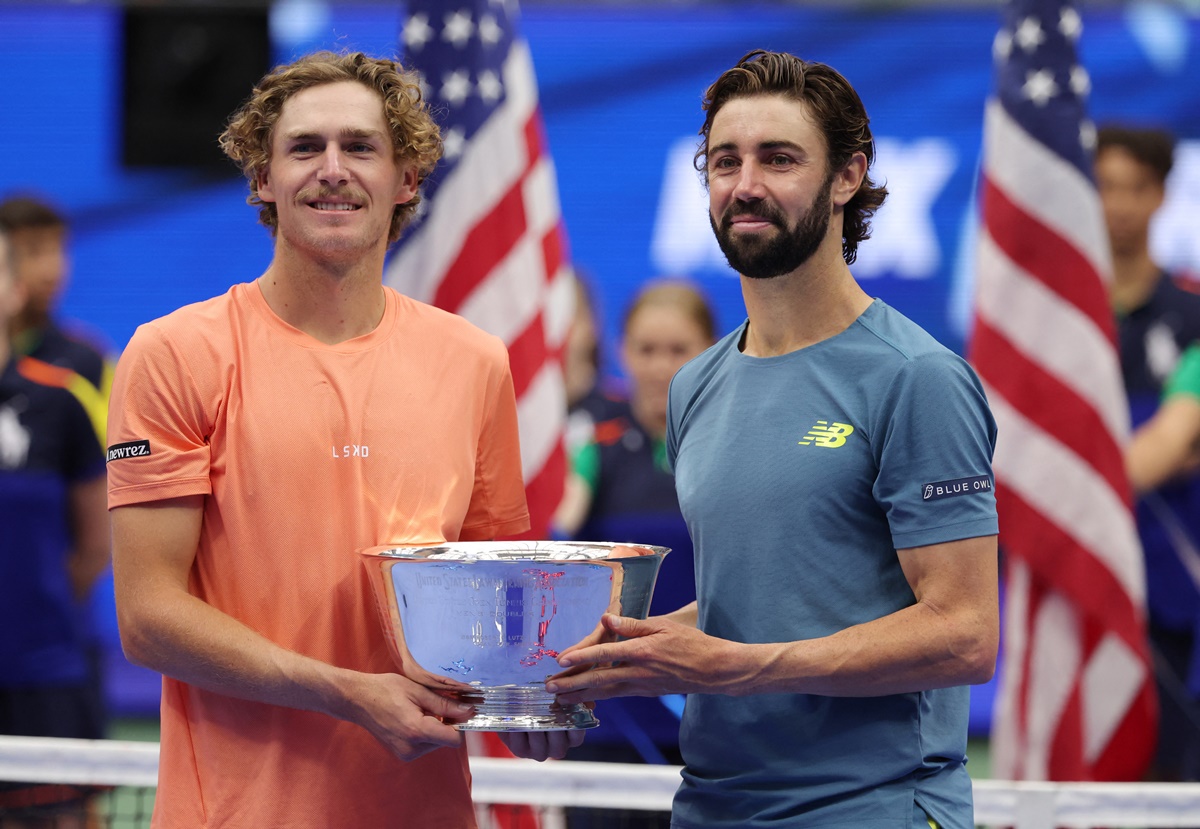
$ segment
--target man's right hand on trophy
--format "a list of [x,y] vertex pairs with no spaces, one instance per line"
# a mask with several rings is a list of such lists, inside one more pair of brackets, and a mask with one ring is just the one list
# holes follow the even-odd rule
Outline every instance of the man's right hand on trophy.
[[344,719],[360,725],[402,760],[410,761],[440,747],[461,745],[464,736],[453,724],[468,720],[475,712],[474,706],[442,691],[436,691],[398,673],[383,674],[348,672],[350,682],[343,687],[345,711]]
[[746,647],[702,633],[694,626],[676,621],[673,616],[657,616],[642,620],[605,613],[600,622],[607,632],[592,643],[592,637],[562,652],[557,660],[565,670],[549,678],[546,687],[564,705],[623,696],[655,696],[703,692],[736,693],[743,677],[738,666],[738,657],[745,655]]

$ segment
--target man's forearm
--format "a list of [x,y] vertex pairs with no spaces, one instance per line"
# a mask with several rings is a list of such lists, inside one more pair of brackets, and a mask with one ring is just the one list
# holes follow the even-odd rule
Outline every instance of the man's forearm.
[[754,677],[746,693],[792,692],[840,696],[877,696],[986,682],[994,672],[997,645],[992,626],[983,620],[950,619],[920,602],[888,616],[843,630],[829,637],[790,643],[746,645],[746,658],[756,664],[757,671],[747,671],[745,675]]
[[122,644],[129,660],[138,664],[200,688],[233,697],[342,716],[346,700],[340,689],[349,672],[288,650],[192,595],[184,593],[169,597],[136,601],[118,601]]

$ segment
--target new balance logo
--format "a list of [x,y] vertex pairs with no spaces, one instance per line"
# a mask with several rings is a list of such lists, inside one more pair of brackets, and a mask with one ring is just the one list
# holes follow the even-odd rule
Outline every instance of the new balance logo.
[[804,446],[812,445],[829,448],[834,448],[844,445],[848,436],[854,432],[854,427],[848,424],[836,422],[830,423],[824,420],[818,420],[798,444]]

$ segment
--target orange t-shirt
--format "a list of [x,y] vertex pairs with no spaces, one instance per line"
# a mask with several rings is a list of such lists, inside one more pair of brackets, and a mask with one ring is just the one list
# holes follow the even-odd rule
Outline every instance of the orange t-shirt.
[[[286,324],[271,311],[256,284],[245,284],[138,328],[118,365],[109,422],[109,508],[195,494],[206,494],[200,542],[190,579],[191,592],[286,648],[341,667],[370,672],[395,671],[358,549],[378,544],[490,538],[527,530],[513,387],[504,345],[464,320],[386,289],[386,311],[374,332],[336,345],[325,345]],[[162,702],[162,745],[154,827],[474,827],[465,752],[444,748],[405,764],[358,726],[316,713],[238,700],[165,677]]]

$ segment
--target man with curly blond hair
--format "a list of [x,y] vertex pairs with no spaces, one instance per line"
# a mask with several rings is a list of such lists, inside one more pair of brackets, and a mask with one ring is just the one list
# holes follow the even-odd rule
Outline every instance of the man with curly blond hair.
[[[415,211],[420,184],[441,156],[441,138],[413,75],[389,60],[326,51],[278,68],[263,78],[219,140],[248,178],[253,203],[274,238],[274,259],[258,279],[139,327],[118,365],[109,432],[109,498],[114,534],[114,574],[123,646],[129,659],[163,673],[161,762],[154,827],[314,826],[474,827],[464,740],[453,725],[473,710],[399,673],[391,658],[357,551],[376,544],[490,538],[522,532],[529,526],[521,474],[514,392],[504,344],[464,320],[401,295],[382,284],[384,256]],[[565,745],[546,740],[517,747],[530,756],[562,755]]]

